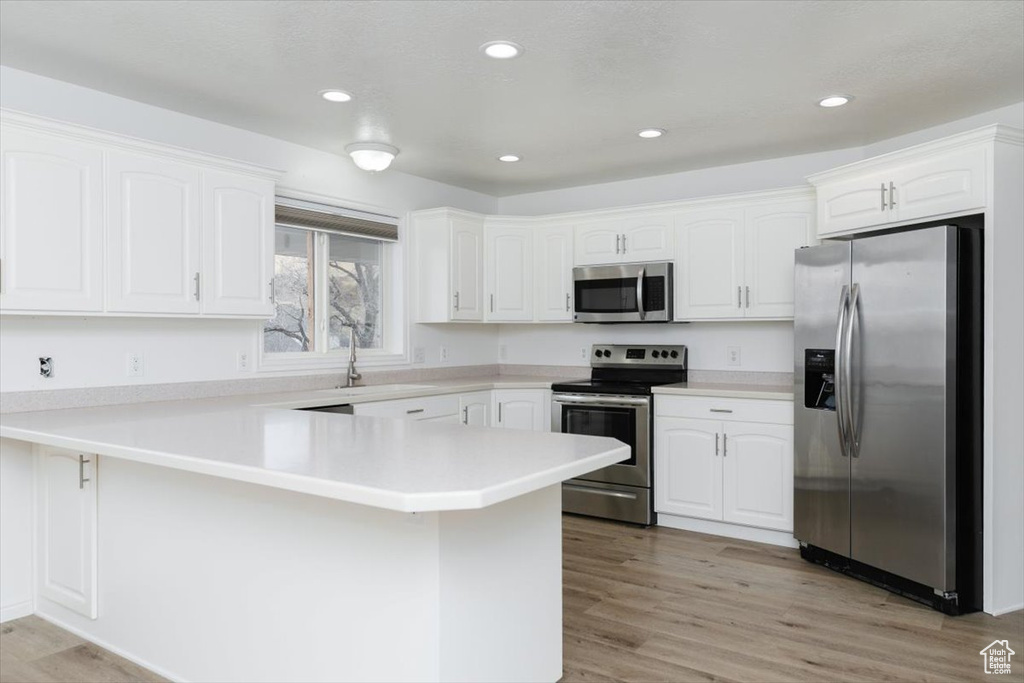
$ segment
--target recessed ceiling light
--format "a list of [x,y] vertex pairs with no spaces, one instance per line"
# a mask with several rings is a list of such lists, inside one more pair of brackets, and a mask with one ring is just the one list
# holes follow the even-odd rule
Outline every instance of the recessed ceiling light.
[[507,41],[492,41],[481,45],[480,49],[488,56],[497,59],[509,59],[514,58],[522,54],[524,50],[521,46],[513,42]]
[[834,95],[822,99],[818,102],[819,106],[827,108],[839,107],[846,104],[854,98],[848,95]]
[[520,157],[516,155],[512,154],[507,154],[498,157],[498,161],[510,163],[520,161]]
[[658,138],[665,134],[666,130],[655,128],[649,128],[638,131],[637,135],[642,138],[649,139]]
[[330,102],[341,103],[350,101],[353,97],[345,91],[334,89],[321,90],[319,94],[322,98]]

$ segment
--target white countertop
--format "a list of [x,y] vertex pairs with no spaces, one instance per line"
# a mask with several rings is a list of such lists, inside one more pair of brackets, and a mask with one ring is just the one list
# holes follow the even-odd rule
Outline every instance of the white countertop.
[[501,388],[550,388],[552,378],[502,376],[431,382],[400,388],[362,388],[347,396],[345,390],[299,392],[8,414],[0,416],[0,437],[40,443],[405,512],[469,509],[479,508],[534,491],[626,459],[629,447],[609,438],[485,428],[291,410],[286,409]]
[[652,389],[654,394],[701,396],[720,398],[738,398],[772,400],[793,400],[793,385],[731,384],[725,384],[684,382],[680,383],[658,386]]

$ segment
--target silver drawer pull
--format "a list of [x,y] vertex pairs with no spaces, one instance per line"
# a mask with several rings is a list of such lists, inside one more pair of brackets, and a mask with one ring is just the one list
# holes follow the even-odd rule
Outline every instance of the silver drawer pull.
[[715,413],[732,413],[733,411],[734,410],[728,409],[721,409],[713,408],[709,411]]
[[84,455],[80,454],[79,457],[79,486],[80,490],[84,488],[84,483],[91,481],[91,479],[85,477],[85,465],[91,463],[92,460],[86,459]]
[[409,414],[423,413],[426,410],[422,408],[418,408],[420,409],[415,409],[407,410],[406,413]]

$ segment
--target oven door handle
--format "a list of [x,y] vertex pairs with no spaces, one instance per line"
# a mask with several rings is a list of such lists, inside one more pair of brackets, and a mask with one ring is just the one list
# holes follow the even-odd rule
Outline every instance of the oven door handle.
[[646,268],[642,267],[639,272],[637,278],[636,290],[637,306],[637,311],[641,321],[645,319],[646,315],[643,304],[644,282]]
[[637,494],[601,489],[579,486],[565,483],[562,488],[570,490],[596,494],[604,496],[634,500],[637,498]]
[[556,395],[551,398],[554,403],[569,405],[597,405],[620,406],[645,406],[649,405],[650,401],[649,397],[635,397],[637,398],[623,397],[591,396],[579,395],[570,395],[564,396]]

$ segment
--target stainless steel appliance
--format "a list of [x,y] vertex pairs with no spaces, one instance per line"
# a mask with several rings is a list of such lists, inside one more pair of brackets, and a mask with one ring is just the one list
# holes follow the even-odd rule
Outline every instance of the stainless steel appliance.
[[939,224],[797,250],[795,278],[795,530],[803,557],[872,582],[954,614],[981,608],[981,377],[982,255],[980,217],[967,217],[957,226]]
[[613,437],[630,446],[631,452],[628,460],[595,471],[563,484],[563,511],[647,525],[655,522],[653,509],[652,386],[687,381],[687,348],[683,346],[638,346],[597,344],[592,347],[591,379],[552,385],[552,431],[566,433]]
[[673,264],[669,262],[654,262],[617,265],[577,267],[573,268],[574,304],[573,322],[602,323],[669,322],[673,317],[673,287],[672,280]]

